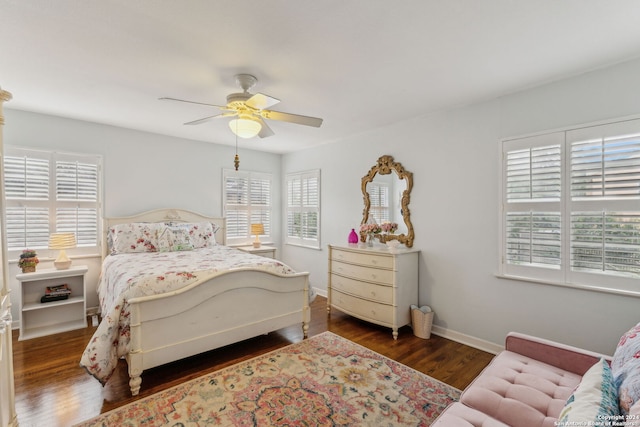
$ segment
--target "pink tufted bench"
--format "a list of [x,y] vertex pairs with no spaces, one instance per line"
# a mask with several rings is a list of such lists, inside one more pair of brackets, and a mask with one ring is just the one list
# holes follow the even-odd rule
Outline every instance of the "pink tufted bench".
[[600,354],[522,334],[512,332],[507,335],[504,351],[497,355],[479,376],[464,390],[459,401],[449,406],[432,425],[440,427],[502,427],[506,426],[519,427],[553,427],[567,400],[579,383],[584,373],[602,357],[611,360],[610,356]]

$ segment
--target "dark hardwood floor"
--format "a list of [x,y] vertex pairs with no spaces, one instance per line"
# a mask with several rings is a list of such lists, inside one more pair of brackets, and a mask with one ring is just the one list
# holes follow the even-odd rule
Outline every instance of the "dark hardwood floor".
[[[130,395],[126,362],[121,360],[115,373],[104,387],[79,365],[80,356],[96,328],[88,328],[25,341],[17,341],[18,333],[14,330],[13,345],[17,415],[20,426],[68,426],[186,381],[301,340],[302,332],[300,327],[290,327],[216,350],[146,371],[142,375],[142,389],[136,398]],[[429,340],[414,337],[410,326],[401,327],[398,341],[394,341],[390,329],[364,322],[334,310],[328,318],[326,310],[326,299],[318,296],[312,305],[310,336],[326,331],[330,331],[360,344],[459,389],[465,388],[491,360],[493,355],[432,334]]]

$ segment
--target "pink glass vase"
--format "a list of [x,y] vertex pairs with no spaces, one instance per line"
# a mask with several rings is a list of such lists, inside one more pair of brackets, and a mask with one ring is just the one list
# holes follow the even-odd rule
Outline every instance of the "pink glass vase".
[[357,244],[359,240],[359,236],[358,235],[355,231],[356,230],[352,228],[348,238],[348,243],[351,244]]

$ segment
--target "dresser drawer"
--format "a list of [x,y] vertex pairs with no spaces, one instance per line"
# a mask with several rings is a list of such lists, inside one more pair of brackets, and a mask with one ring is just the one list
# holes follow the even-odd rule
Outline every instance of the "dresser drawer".
[[362,299],[341,293],[342,292],[331,290],[331,304],[337,308],[345,311],[361,318],[373,320],[379,323],[384,323],[388,325],[393,325],[393,320],[394,310],[393,306],[374,302]]
[[393,284],[394,272],[390,270],[387,270],[350,264],[332,260],[331,265],[331,272],[360,280],[370,281],[383,284],[391,285]]
[[379,302],[389,304],[393,303],[393,288],[390,286],[380,285],[359,281],[334,274],[331,274],[331,288],[343,292],[360,297],[365,298]]
[[394,265],[392,257],[367,253],[358,253],[333,249],[332,252],[332,259],[349,263],[353,263],[368,266],[382,268],[392,269]]

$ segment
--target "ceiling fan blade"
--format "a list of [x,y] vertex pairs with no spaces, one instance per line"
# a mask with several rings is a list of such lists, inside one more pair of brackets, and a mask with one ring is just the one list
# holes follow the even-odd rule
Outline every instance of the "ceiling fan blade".
[[256,121],[258,121],[261,125],[262,126],[260,131],[257,135],[261,138],[264,138],[275,135],[273,131],[262,118],[258,117],[255,117]]
[[183,124],[186,125],[195,125],[200,124],[206,122],[210,120],[225,117],[229,117],[238,115],[237,111],[229,111],[223,113],[207,117],[193,121],[185,123]]
[[262,110],[260,114],[264,118],[268,119],[288,122],[303,125],[316,127],[320,127],[324,119],[318,118],[293,114],[281,112],[270,110]]
[[225,106],[221,106],[213,104],[204,103],[179,99],[168,97],[162,97],[158,99],[160,100],[164,100],[175,101],[186,103],[202,105],[215,107],[223,109],[227,109],[227,107]]
[[218,117],[222,117],[222,114],[216,114],[218,115],[210,116],[196,120],[184,123],[184,125],[194,125],[201,124]]
[[270,107],[280,102],[280,100],[267,95],[260,93],[255,94],[244,103],[250,107],[255,109],[262,110]]

